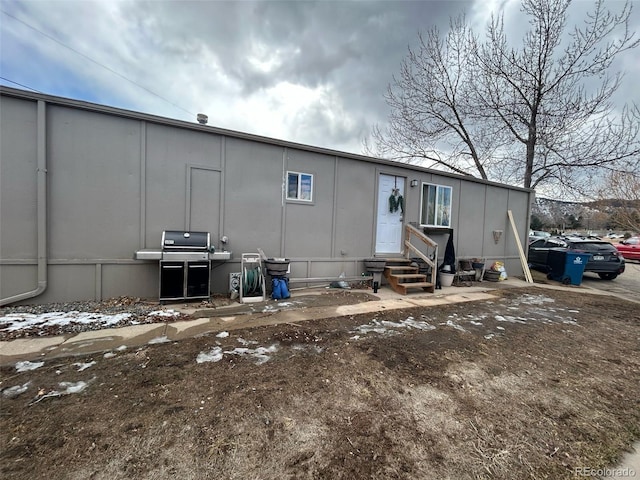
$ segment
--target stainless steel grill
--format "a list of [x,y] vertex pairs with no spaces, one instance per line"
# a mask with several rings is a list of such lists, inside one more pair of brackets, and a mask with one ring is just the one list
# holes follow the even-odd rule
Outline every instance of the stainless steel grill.
[[206,299],[210,297],[210,255],[211,248],[209,232],[196,232],[167,230],[162,233],[162,246],[160,264],[160,301],[191,299]]

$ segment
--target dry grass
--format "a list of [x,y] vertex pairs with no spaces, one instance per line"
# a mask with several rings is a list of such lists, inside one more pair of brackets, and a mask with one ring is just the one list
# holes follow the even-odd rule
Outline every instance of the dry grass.
[[[81,374],[71,366],[78,358],[57,360],[56,367],[17,374],[6,367],[0,373],[14,385],[32,381],[35,389],[51,389],[61,380],[77,381],[87,374],[97,378],[83,394],[47,399],[28,407],[33,392],[2,401],[0,408],[0,474],[7,479],[38,478],[83,479],[379,479],[571,479],[577,466],[597,468],[612,465],[640,431],[640,324],[635,318],[637,306],[601,297],[575,296],[557,291],[544,294],[554,296],[553,308],[580,309],[579,324],[500,324],[490,319],[502,305],[513,305],[517,292],[503,291],[504,300],[472,304],[474,313],[487,315],[483,326],[465,325],[465,332],[446,326],[447,319],[464,317],[470,305],[378,313],[378,320],[400,321],[409,316],[427,315],[438,328],[431,331],[406,330],[390,337],[374,334],[353,341],[353,327],[369,321],[370,317],[339,318],[304,324],[262,327],[234,334],[266,346],[278,339],[281,348],[270,361],[259,366],[247,359],[228,358],[218,363],[196,364],[197,354],[223,340],[204,337],[122,354],[108,360],[95,356],[97,364]],[[486,330],[506,325],[503,336],[485,340]],[[238,344],[231,335],[222,346],[229,350]]]

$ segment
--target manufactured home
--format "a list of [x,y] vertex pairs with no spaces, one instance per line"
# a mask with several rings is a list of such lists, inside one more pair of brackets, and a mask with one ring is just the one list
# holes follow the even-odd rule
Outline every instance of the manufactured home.
[[[174,240],[162,240],[166,232],[181,232],[192,240],[206,232],[207,293],[228,293],[232,277],[242,269],[243,255],[262,251],[267,257],[288,259],[288,277],[308,284],[320,278],[356,277],[367,272],[364,259],[423,256],[441,264],[450,237],[457,257],[503,262],[509,276],[523,274],[517,239],[525,245],[534,191],[380,159],[300,144],[171,119],[0,86],[0,304],[103,299],[122,295],[158,299],[162,269],[159,253]],[[407,237],[424,235],[438,247],[419,254]],[[516,229],[511,227],[507,212],[512,212]]]

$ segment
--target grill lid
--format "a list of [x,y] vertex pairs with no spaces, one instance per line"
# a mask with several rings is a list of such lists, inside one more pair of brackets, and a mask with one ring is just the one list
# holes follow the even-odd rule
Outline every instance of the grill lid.
[[170,230],[165,230],[162,235],[162,250],[178,250],[182,251],[186,250],[203,251],[208,251],[210,246],[210,236],[209,232],[178,231]]

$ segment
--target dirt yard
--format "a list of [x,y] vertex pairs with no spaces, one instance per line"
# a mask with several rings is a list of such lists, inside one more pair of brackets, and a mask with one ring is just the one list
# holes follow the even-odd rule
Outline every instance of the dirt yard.
[[610,467],[640,433],[640,323],[637,304],[609,297],[531,288],[496,291],[496,300],[429,308],[416,308],[208,335],[176,343],[151,344],[136,350],[119,349],[95,355],[21,364],[0,369],[0,477],[7,479],[395,479],[575,479],[576,468]]

